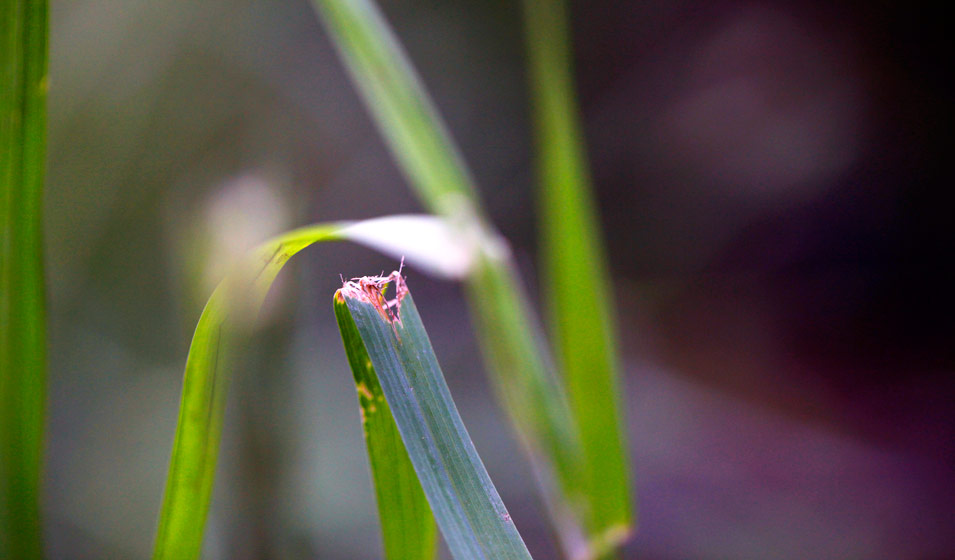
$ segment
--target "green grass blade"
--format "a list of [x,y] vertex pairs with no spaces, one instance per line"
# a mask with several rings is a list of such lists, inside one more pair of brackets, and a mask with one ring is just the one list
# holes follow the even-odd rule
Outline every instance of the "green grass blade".
[[[497,373],[492,379],[496,392],[522,436],[522,443],[531,450],[530,457],[536,472],[543,480],[545,505],[568,557],[579,557],[578,551],[586,547],[575,513],[584,497],[579,482],[582,477],[581,451],[567,403],[556,381],[543,361],[545,353],[536,349],[543,347],[538,328],[530,322],[529,300],[519,288],[519,282],[512,269],[486,259],[478,262],[466,284],[472,314],[483,352],[492,370]],[[554,490],[555,484],[561,489],[558,495]]]
[[[503,403],[543,481],[545,497],[566,551],[579,549],[577,524],[568,512],[580,510],[582,456],[569,405],[559,383],[549,368],[533,312],[523,299],[521,285],[509,255],[481,212],[471,175],[400,46],[375,4],[367,0],[313,0],[366,104],[396,158],[424,205],[434,212],[452,219],[463,231],[478,238],[484,254],[480,256],[476,274],[468,279],[470,306],[499,397]],[[500,305],[501,297],[518,304],[510,307]],[[501,336],[501,332],[512,332],[514,336]]]
[[[449,549],[456,560],[477,559],[530,559],[529,554],[474,448],[455,406],[412,298],[399,274],[387,278],[347,283],[335,296],[335,305],[345,307],[359,333],[376,372],[411,460]],[[395,301],[386,303],[380,290],[384,281],[397,280]]]
[[170,464],[154,553],[154,559],[186,560],[199,557],[210,504],[227,392],[231,377],[232,352],[248,335],[253,321],[275,277],[290,257],[313,243],[341,239],[342,224],[328,224],[296,230],[265,243],[254,251],[248,260],[237,264],[212,294],[201,315],[192,341],[185,369],[179,417]]
[[346,353],[356,384],[365,441],[375,488],[386,560],[430,560],[436,556],[436,528],[433,516],[398,430],[365,346],[344,302],[336,298],[334,308]]
[[462,204],[476,202],[472,179],[437,112],[424,90],[419,79],[375,5],[367,0],[313,0],[328,27],[353,79],[367,100],[382,134],[386,137],[409,180],[418,190],[421,198],[433,212],[445,215],[452,211],[459,211]]
[[[402,254],[406,248],[415,259],[435,273],[451,275],[464,273],[457,268],[443,269],[436,264],[449,252],[460,251],[454,238],[445,239],[443,243],[434,243],[449,234],[444,221],[431,216],[392,216],[356,222],[343,222],[305,227],[279,236],[255,248],[244,261],[236,264],[210,297],[200,317],[190,348],[185,370],[179,416],[154,551],[155,559],[187,560],[200,555],[205,524],[209,510],[228,386],[230,382],[234,350],[241,347],[248,336],[257,314],[275,278],[289,258],[310,245],[324,241],[351,240],[385,252]],[[419,239],[426,234],[430,239]]]
[[41,211],[45,164],[48,10],[46,0],[0,0],[0,558],[42,558],[42,536],[39,503],[46,393],[46,344]]
[[614,545],[629,534],[632,521],[630,482],[625,433],[621,427],[617,358],[614,343],[616,335],[609,303],[611,292],[607,265],[602,246],[576,107],[568,38],[567,7],[562,0],[523,0],[540,181],[541,232],[545,291],[550,309],[555,341],[586,458],[586,486],[590,499],[589,526],[598,549]]

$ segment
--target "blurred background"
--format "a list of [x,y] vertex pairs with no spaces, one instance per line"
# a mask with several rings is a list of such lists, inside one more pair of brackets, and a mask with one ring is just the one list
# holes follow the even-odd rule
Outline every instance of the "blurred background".
[[[911,3],[596,1],[574,5],[575,52],[580,100],[614,280],[640,527],[624,558],[795,558],[939,559],[955,557],[955,380],[952,204],[943,201],[953,185],[948,141],[953,122],[952,40],[947,17]],[[307,223],[420,211],[359,101],[308,1],[53,0],[46,253],[50,300],[50,419],[46,481],[47,539],[51,558],[147,558],[150,554],[176,419],[183,364],[200,309],[231,257],[275,232]],[[341,244],[309,248],[282,273],[267,304],[258,334],[233,385],[206,547],[208,559],[380,558],[380,546],[354,391],[331,310],[331,295],[344,277],[394,269],[396,263],[362,248]],[[519,3],[393,0],[382,3],[477,177],[490,213],[513,247],[532,294],[537,286],[531,144]],[[408,278],[466,425],[536,559],[556,554],[528,470],[484,379],[459,285],[430,279],[412,268]]]

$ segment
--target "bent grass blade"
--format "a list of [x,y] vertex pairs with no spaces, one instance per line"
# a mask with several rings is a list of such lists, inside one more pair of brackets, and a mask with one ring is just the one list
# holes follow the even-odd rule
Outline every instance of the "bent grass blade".
[[185,560],[199,557],[210,504],[227,392],[231,379],[231,352],[248,336],[251,325],[274,279],[290,257],[313,243],[340,239],[341,224],[328,224],[297,230],[268,242],[253,251],[251,258],[237,264],[212,294],[199,319],[186,363],[179,416],[154,551],[154,559]]
[[[518,532],[483,465],[457,411],[412,298],[398,272],[388,277],[368,277],[349,282],[335,294],[334,302],[339,320],[352,323],[343,327],[343,336],[354,326],[373,367],[413,466],[449,549],[456,560],[489,559],[527,559],[531,558]],[[386,302],[382,289],[391,281],[395,282],[396,299]],[[346,351],[352,346],[346,341]]]
[[[396,252],[402,248],[394,243],[395,236],[410,245],[417,243],[413,236],[402,237],[394,232],[405,227],[412,231],[423,230],[439,236],[442,231],[441,220],[431,216],[400,216],[356,222],[344,222],[312,226],[292,231],[267,242],[252,251],[247,259],[237,264],[215,290],[202,312],[194,334],[186,364],[179,416],[154,551],[154,559],[186,560],[199,557],[205,525],[209,510],[227,393],[235,351],[249,335],[256,316],[274,280],[289,258],[310,245],[325,241],[352,240],[380,250]],[[370,232],[376,232],[382,222],[391,226],[393,238],[380,242]],[[442,256],[419,253],[415,253],[417,261],[427,265],[428,259],[439,260]],[[451,237],[444,246],[455,246]]]

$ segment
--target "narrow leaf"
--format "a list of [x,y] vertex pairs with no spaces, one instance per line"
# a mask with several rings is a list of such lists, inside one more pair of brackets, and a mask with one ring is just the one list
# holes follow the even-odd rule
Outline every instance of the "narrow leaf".
[[186,364],[179,417],[154,552],[154,559],[185,560],[199,556],[210,503],[225,406],[225,396],[231,380],[232,351],[247,337],[253,320],[275,277],[290,257],[314,242],[340,239],[341,224],[333,224],[301,229],[279,237],[257,248],[249,259],[238,264],[216,289],[202,312],[192,342]]
[[[380,381],[381,386],[413,465],[450,551],[456,560],[485,559],[530,559],[529,554],[473,445],[454,404],[417,310],[400,274],[396,272],[387,277],[366,277],[349,282],[335,295],[335,305],[353,321]],[[395,284],[395,300],[386,301],[383,295],[384,287],[393,280]]]
[[418,189],[420,196],[435,214],[448,214],[452,206],[475,202],[473,181],[437,112],[426,94],[419,78],[375,5],[368,0],[313,0],[327,25],[353,79],[365,97],[381,132],[387,139],[411,183]]
[[435,522],[383,392],[373,365],[346,306],[336,299],[334,308],[346,353],[355,380],[365,440],[375,487],[384,546],[385,558],[389,560],[429,560],[435,557],[437,536]]
[[585,484],[589,498],[588,525],[596,554],[619,543],[630,533],[632,518],[626,436],[622,429],[617,360],[614,344],[616,335],[609,303],[611,292],[593,197],[575,101],[566,6],[564,0],[523,0],[540,182],[539,195],[542,229],[543,277],[561,368],[567,381],[568,392],[586,457]]
[[45,165],[48,10],[47,1],[3,0],[0,4],[0,558],[42,558],[40,495],[46,393],[45,310],[42,239],[42,200]]
[[581,487],[583,468],[581,450],[569,408],[558,382],[545,362],[546,354],[540,350],[544,345],[529,306],[529,299],[520,288],[520,283],[512,269],[490,260],[479,261],[467,283],[471,311],[483,352],[491,370],[493,386],[519,433],[543,490],[543,498],[561,545],[568,557],[577,558],[586,552],[587,546],[578,517],[585,504],[585,496]]

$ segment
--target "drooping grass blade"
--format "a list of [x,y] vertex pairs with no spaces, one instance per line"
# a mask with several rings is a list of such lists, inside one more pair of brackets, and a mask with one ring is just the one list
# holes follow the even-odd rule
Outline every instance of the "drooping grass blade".
[[[490,560],[529,559],[529,554],[480,459],[457,411],[412,298],[398,272],[388,277],[363,278],[348,283],[336,293],[334,301],[340,321],[350,319],[355,326],[378,378],[409,456],[449,549],[456,560],[486,559]],[[395,282],[395,298],[387,302],[383,295],[383,288],[390,280]]]
[[550,309],[555,344],[586,457],[585,483],[590,500],[588,523],[596,553],[616,545],[630,533],[632,520],[629,468],[625,433],[621,427],[621,417],[615,333],[610,305],[611,289],[598,224],[575,99],[566,4],[563,0],[523,0],[525,26],[537,150],[544,289]]
[[[273,281],[288,259],[315,242],[349,239],[386,251],[400,251],[402,243],[407,244],[419,262],[428,265],[428,259],[439,262],[449,250],[459,250],[454,239],[434,245],[443,253],[436,255],[420,251],[426,242],[401,230],[428,234],[433,245],[445,232],[446,228],[439,219],[428,216],[394,216],[370,220],[312,226],[289,232],[263,244],[250,253],[249,258],[237,264],[215,290],[201,314],[192,342],[186,364],[179,416],[154,551],[155,559],[185,560],[199,557],[212,491],[228,385],[235,351],[248,336],[256,315]],[[430,262],[431,271],[442,273],[466,273],[468,269],[446,270]],[[389,238],[379,243],[376,237],[386,225]]]
[[[364,100],[393,153],[424,205],[434,212],[452,219],[464,232],[477,238],[482,252],[467,285],[471,310],[496,390],[540,476],[547,504],[564,547],[571,554],[582,547],[576,519],[587,500],[580,475],[584,459],[570,408],[559,382],[550,370],[535,317],[525,299],[516,270],[505,245],[491,229],[481,211],[471,177],[453,141],[390,28],[374,3],[368,0],[313,0]],[[517,305],[500,305],[501,296]]]
[[433,516],[396,425],[372,363],[346,305],[336,299],[334,308],[346,353],[355,380],[365,441],[375,487],[386,560],[430,560],[436,556],[436,528]]
[[298,230],[266,243],[253,252],[253,257],[236,265],[234,269],[217,287],[201,314],[190,348],[185,370],[179,417],[154,552],[154,559],[183,559],[198,558],[201,548],[205,524],[209,509],[225,406],[225,397],[231,378],[231,352],[248,334],[251,324],[275,277],[290,257],[312,243],[340,239],[341,225],[333,224]]
[[40,494],[46,391],[46,348],[42,234],[42,200],[45,165],[48,9],[45,0],[1,0],[0,5],[0,558],[41,558],[43,553],[40,513]]

